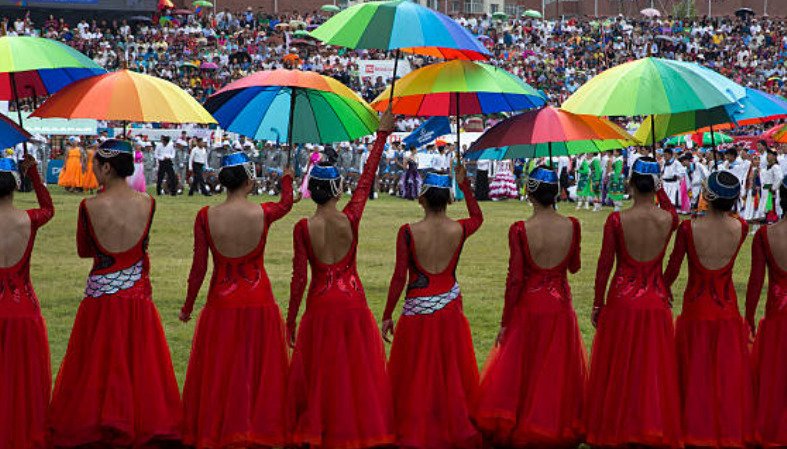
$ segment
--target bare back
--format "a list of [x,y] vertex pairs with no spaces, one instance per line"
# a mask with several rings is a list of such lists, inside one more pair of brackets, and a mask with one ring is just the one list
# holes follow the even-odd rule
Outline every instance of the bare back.
[[100,245],[109,252],[118,253],[127,251],[136,245],[143,237],[149,221],[153,200],[146,194],[136,192],[129,189],[124,189],[117,192],[108,192],[87,200],[85,204],[93,230]]
[[463,232],[462,225],[446,216],[438,219],[424,220],[410,225],[417,259],[422,268],[433,274],[440,273],[446,270],[462,242]]
[[787,220],[782,220],[777,223],[768,227],[766,233],[767,242],[774,260],[783,271],[787,271]]
[[27,212],[23,210],[13,209],[0,215],[0,232],[2,236],[0,239],[0,268],[6,268],[11,267],[20,262],[24,255],[28,245],[32,232],[31,221]]
[[703,267],[709,270],[716,270],[725,267],[736,255],[740,244],[742,233],[741,224],[738,219],[726,215],[721,218],[701,217],[691,222],[693,242],[697,256]]
[[344,258],[348,253],[352,246],[354,238],[352,227],[350,222],[346,215],[338,210],[321,212],[308,219],[308,227],[312,251],[320,262],[330,265],[338,262]]
[[210,207],[207,213],[210,238],[218,251],[225,257],[233,258],[247,255],[256,249],[260,243],[265,226],[263,209],[259,204],[244,201],[240,202],[225,203]]
[[648,262],[658,257],[666,245],[672,231],[673,217],[670,213],[655,206],[649,207],[633,207],[619,213],[623,230],[625,248],[628,254],[635,260],[641,262]]
[[572,221],[566,217],[556,213],[547,215],[537,215],[525,221],[528,250],[532,261],[541,268],[546,269],[554,268],[565,260],[572,248],[573,236],[574,231]]

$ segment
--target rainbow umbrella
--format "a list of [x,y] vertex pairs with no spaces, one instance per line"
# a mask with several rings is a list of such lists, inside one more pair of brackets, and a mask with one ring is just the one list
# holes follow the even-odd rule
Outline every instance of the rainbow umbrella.
[[211,8],[214,6],[212,2],[205,0],[197,0],[192,3],[192,6],[198,7],[202,7]]
[[216,123],[212,116],[189,94],[174,84],[159,78],[123,69],[98,76],[78,81],[63,89],[43,103],[31,116],[43,118],[74,118],[119,121],[124,123],[124,135],[126,125],[130,122],[187,123]]
[[362,98],[335,79],[310,72],[291,70],[274,70],[257,72],[230,84],[208,98],[205,105],[224,129],[259,140],[280,141],[285,135],[291,152],[293,144],[314,143],[325,143],[354,140],[374,132],[378,124],[377,115]]
[[628,140],[583,140],[581,141],[573,141],[536,144],[515,145],[510,147],[489,148],[468,153],[465,157],[468,160],[489,160],[522,159],[537,158],[554,156],[569,155],[575,155],[589,153],[594,153],[626,148],[636,144]]
[[541,109],[525,112],[502,121],[485,132],[470,148],[470,153],[489,148],[507,148],[506,158],[526,157],[527,158],[548,156],[551,160],[554,154],[565,155],[608,150],[636,144],[629,134],[607,119],[589,115],[576,115],[553,107],[549,106]]
[[773,133],[773,139],[775,142],[782,143],[787,143],[787,125],[782,125],[778,130]]
[[8,148],[29,140],[31,136],[27,131],[22,128],[5,115],[0,114],[0,148]]
[[651,116],[647,116],[634,134],[635,139],[640,145],[645,145],[654,140],[659,141],[663,140],[671,136],[702,129],[708,127],[720,126],[725,123],[733,121],[733,116],[728,110],[726,106],[720,106],[705,110],[691,111],[673,114],[662,114]]

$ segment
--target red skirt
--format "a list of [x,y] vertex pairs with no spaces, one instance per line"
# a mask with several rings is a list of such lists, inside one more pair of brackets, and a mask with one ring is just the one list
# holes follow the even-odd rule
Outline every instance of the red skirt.
[[525,306],[517,307],[507,328],[503,343],[493,348],[487,361],[482,378],[479,398],[475,414],[476,423],[485,435],[495,446],[510,447],[576,447],[582,440],[584,433],[582,413],[588,373],[585,350],[575,314],[570,305],[554,311],[534,311]]
[[443,449],[458,448],[476,448],[481,446],[481,436],[471,421],[471,402],[477,395],[479,376],[469,324],[462,311],[461,296],[441,310],[431,314],[402,316],[397,324],[388,367],[392,386],[398,447],[403,448]]
[[753,351],[756,371],[755,384],[757,393],[755,418],[756,442],[766,448],[787,447],[787,313],[780,316],[764,318],[760,324]]
[[179,392],[159,314],[153,302],[135,288],[99,298],[87,298],[82,301],[77,313],[66,354],[56,381],[50,412],[50,425],[54,446],[70,447],[94,443],[136,447],[160,441],[180,440],[181,406]]
[[356,449],[391,444],[395,441],[389,381],[385,369],[385,354],[382,340],[373,315],[366,305],[350,307],[335,307],[330,304],[307,308],[299,327],[296,347],[293,353],[288,382],[286,412],[290,443],[297,445],[305,444],[328,449]]
[[44,320],[40,315],[29,316],[0,317],[0,399],[0,440],[4,449],[42,449],[48,447],[46,422],[51,386],[50,354]]
[[184,414],[183,443],[200,448],[215,448],[261,446],[284,446],[286,434],[284,415],[285,393],[288,358],[283,321],[278,306],[273,303],[269,305],[250,307],[225,307],[207,306],[201,313],[195,333],[183,392]]
[[682,448],[677,362],[672,314],[669,309],[638,308],[608,305],[602,311],[597,332],[594,340],[586,404],[587,442],[593,446],[618,446],[626,444],[637,444],[658,447]]
[[753,396],[751,368],[745,324],[740,316],[721,319],[707,319],[688,317],[682,314],[677,320],[676,335],[682,403],[682,414],[685,445],[724,448],[744,447],[753,440]]

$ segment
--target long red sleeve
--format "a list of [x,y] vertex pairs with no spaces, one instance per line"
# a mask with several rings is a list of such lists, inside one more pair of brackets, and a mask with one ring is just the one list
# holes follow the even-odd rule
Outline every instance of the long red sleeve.
[[293,208],[293,181],[291,176],[288,174],[281,179],[281,196],[279,202],[267,202],[262,205],[264,212],[264,218],[267,226],[285,216]]
[[675,242],[664,276],[665,282],[670,289],[680,273],[682,263],[687,251],[687,237],[688,229],[691,225],[691,221],[686,220],[679,226]]
[[192,264],[188,280],[188,287],[186,299],[181,311],[185,314],[191,314],[196,298],[203,283],[207,270],[209,247],[208,243],[207,214],[207,206],[199,211],[195,219],[194,228],[194,240]]
[[605,224],[604,229],[601,252],[598,260],[595,283],[595,288],[594,307],[600,307],[604,305],[608,281],[615,261],[617,241],[615,234],[615,220],[619,220],[619,213],[614,213],[609,215]]
[[464,237],[467,238],[473,234],[479,229],[483,222],[483,214],[476,198],[470,184],[469,180],[466,178],[459,186],[465,197],[466,206],[469,214],[469,218],[458,220],[464,230]]
[[94,256],[96,252],[92,238],[90,234],[88,220],[89,220],[85,203],[83,199],[79,207],[77,229],[77,234],[76,238],[77,242],[77,251],[80,258],[90,258]]
[[516,222],[509,227],[509,247],[510,251],[503,312],[501,319],[501,326],[506,326],[510,321],[515,306],[521,296],[522,289],[524,285],[524,252],[522,246],[522,238],[521,234],[524,230],[523,222]]
[[764,282],[766,271],[766,237],[767,227],[762,227],[757,232],[752,243],[751,256],[751,268],[747,290],[745,311],[746,321],[749,323],[755,323],[756,312]]
[[391,131],[378,131],[374,145],[364,166],[363,171],[351,199],[343,210],[352,223],[356,224],[360,221],[374,181],[378,171],[379,164],[386,141]]
[[393,274],[389,286],[387,302],[382,316],[383,320],[391,319],[407,280],[407,273],[410,257],[408,239],[408,225],[402,225],[399,230],[396,245],[396,262]]
[[308,257],[305,240],[309,238],[307,230],[308,222],[304,219],[296,224],[293,233],[293,244],[294,250],[292,262],[292,275],[290,287],[290,298],[287,317],[287,328],[291,330],[295,327],[298,313],[308,278],[307,272],[308,266]]
[[672,230],[676,229],[678,225],[680,220],[675,207],[668,196],[663,188],[661,188],[656,192],[656,196],[659,207],[663,210],[669,212],[672,216]]
[[573,274],[578,272],[581,268],[581,225],[579,221],[575,218],[571,217],[573,228],[575,245],[572,249],[573,252],[570,259],[568,264],[568,268],[569,272]]
[[35,209],[29,209],[27,212],[30,218],[32,228],[37,229],[51,220],[55,212],[52,199],[46,187],[44,186],[37,169],[34,165],[26,172],[26,176],[30,179],[35,192],[39,208]]

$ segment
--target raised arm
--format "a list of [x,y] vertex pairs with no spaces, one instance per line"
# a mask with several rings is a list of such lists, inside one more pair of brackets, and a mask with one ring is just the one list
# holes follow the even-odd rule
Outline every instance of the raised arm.
[[673,230],[677,228],[679,223],[679,218],[676,210],[674,205],[665,191],[662,186],[657,192],[656,196],[659,207],[663,210],[669,212],[672,216],[672,228]]
[[615,234],[614,223],[619,214],[613,212],[608,218],[605,224],[604,229],[601,252],[598,261],[595,282],[595,292],[594,303],[593,324],[597,326],[597,312],[603,307],[605,299],[608,281],[615,261],[616,249],[617,242]]
[[675,242],[664,276],[665,282],[670,289],[680,273],[682,262],[686,254],[687,246],[687,235],[688,227],[691,226],[691,222],[687,220],[682,223],[679,228],[677,233]]
[[400,227],[397,237],[396,248],[396,261],[394,271],[389,286],[387,302],[382,317],[384,321],[391,320],[392,316],[407,280],[407,272],[409,261],[409,247],[408,243],[409,235],[408,226],[406,225]]
[[457,177],[459,177],[461,172],[462,179],[458,184],[465,197],[466,206],[470,217],[459,221],[464,230],[465,238],[469,237],[479,229],[483,222],[483,214],[468,180],[464,175],[464,168],[460,167],[457,171]]
[[208,255],[209,249],[207,241],[207,207],[200,210],[195,219],[194,228],[194,240],[192,264],[188,280],[188,288],[185,302],[181,310],[180,318],[182,322],[187,322],[190,318],[196,298],[203,283],[207,271]]
[[751,256],[751,269],[748,283],[746,299],[745,314],[746,321],[753,335],[756,331],[756,312],[764,282],[766,270],[766,254],[765,243],[767,227],[762,227],[756,234],[752,243]]
[[305,242],[309,237],[305,227],[309,225],[306,220],[302,220],[296,224],[293,233],[293,242],[294,252],[292,262],[292,274],[290,288],[290,298],[287,317],[287,333],[291,345],[294,347],[297,317],[308,278],[307,272],[308,266],[308,257]]
[[44,185],[38,172],[35,159],[30,154],[26,155],[21,167],[25,172],[26,176],[30,179],[35,192],[39,208],[35,209],[29,209],[27,212],[30,218],[33,229],[37,229],[51,220],[55,212],[52,199],[47,189]]
[[520,297],[524,283],[524,257],[521,234],[523,226],[521,221],[510,225],[508,238],[510,251],[506,284],[504,306],[501,321],[501,327],[505,327],[509,324],[514,308]]
[[264,212],[264,218],[267,226],[283,217],[292,209],[293,203],[293,179],[291,170],[287,169],[281,181],[281,196],[279,202],[267,202],[262,205]]

